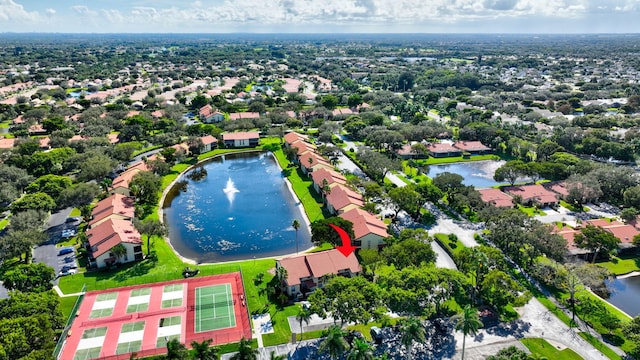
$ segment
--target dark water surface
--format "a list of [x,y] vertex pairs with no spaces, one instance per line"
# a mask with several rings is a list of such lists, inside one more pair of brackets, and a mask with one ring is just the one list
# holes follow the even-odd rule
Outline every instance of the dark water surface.
[[[271,153],[256,153],[228,154],[214,159],[183,174],[168,195],[164,204],[164,217],[169,229],[171,243],[178,253],[197,262],[215,262],[266,257],[288,254],[296,251],[296,233],[291,225],[294,219],[298,219],[301,224],[297,234],[299,249],[303,250],[311,247],[310,233],[301,216],[302,207],[288,189],[280,169]],[[207,174],[200,177],[196,176],[203,169]]]
[[608,300],[607,301],[614,305],[633,317],[640,315],[640,276],[634,276],[622,279],[615,279],[609,282],[608,285],[612,292]]

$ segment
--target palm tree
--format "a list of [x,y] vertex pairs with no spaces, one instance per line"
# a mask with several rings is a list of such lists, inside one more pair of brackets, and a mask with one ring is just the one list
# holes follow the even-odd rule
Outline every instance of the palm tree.
[[201,342],[194,341],[190,342],[194,352],[195,359],[200,360],[217,360],[218,356],[219,348],[217,347],[211,347],[212,339],[208,339]]
[[358,338],[355,338],[353,346],[346,358],[348,360],[374,360],[373,350],[372,346],[367,342]]
[[292,223],[292,227],[294,228],[295,232],[296,254],[298,254],[298,231],[300,227],[301,226],[299,221],[296,219],[294,219]]
[[167,342],[166,346],[167,348],[167,352],[166,359],[171,360],[182,360],[186,359],[187,355],[187,351],[185,346],[178,339],[174,338]]
[[121,243],[120,243],[116,245],[111,249],[111,253],[117,258],[118,262],[119,262],[121,258],[127,254],[127,250],[125,246]]
[[426,331],[419,319],[412,316],[402,321],[400,326],[401,338],[401,343],[406,347],[407,353],[407,358],[410,360],[412,357],[412,349],[414,341],[420,342],[424,342],[426,339]]
[[240,340],[238,352],[233,355],[230,359],[233,360],[257,360],[259,351],[251,346],[251,341],[246,339],[244,337]]
[[464,336],[463,337],[462,355],[461,360],[464,360],[465,344],[466,336],[470,334],[475,336],[478,330],[482,325],[477,309],[473,308],[469,305],[466,305],[464,308],[462,313],[460,313],[452,318],[457,321],[455,328],[462,331]]
[[302,324],[303,322],[308,325],[312,314],[310,310],[306,307],[302,306],[300,306],[296,315],[296,318],[299,322],[301,330],[301,333],[300,340],[302,340],[303,334],[303,328]]
[[275,276],[277,280],[279,285],[281,286],[286,282],[288,275],[287,269],[281,266],[276,268]]
[[332,359],[336,359],[342,355],[346,351],[348,344],[344,337],[345,333],[342,328],[336,325],[333,325],[323,332],[324,338],[319,347],[319,352],[327,352]]

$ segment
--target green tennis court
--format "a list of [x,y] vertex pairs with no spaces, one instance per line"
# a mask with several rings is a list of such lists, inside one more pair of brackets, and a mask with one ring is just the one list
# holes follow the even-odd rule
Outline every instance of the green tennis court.
[[215,330],[234,327],[236,327],[234,307],[232,296],[231,283],[216,285],[195,288],[195,332],[202,332]]

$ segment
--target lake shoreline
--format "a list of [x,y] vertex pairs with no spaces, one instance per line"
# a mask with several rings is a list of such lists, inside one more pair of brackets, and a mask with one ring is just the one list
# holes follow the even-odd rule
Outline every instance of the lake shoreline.
[[[159,221],[166,225],[164,217],[164,205],[166,197],[179,180],[181,181],[183,175],[194,168],[219,157],[226,155],[245,153],[269,153],[274,159],[276,166],[282,174],[283,170],[272,151],[268,151],[255,149],[249,150],[242,150],[235,152],[230,152],[222,154],[218,154],[208,158],[201,160],[185,169],[164,189],[159,202],[158,212]],[[163,238],[170,247],[175,255],[182,261],[191,265],[212,265],[234,263],[253,260],[275,259],[287,257],[307,252],[316,248],[316,246],[312,246],[306,249],[302,249],[299,251],[276,256],[256,257],[251,257],[247,258],[216,262],[200,262],[194,259],[185,256],[179,253],[172,243],[169,234]],[[283,177],[284,182],[295,203],[295,209],[299,214],[303,223],[307,226],[309,233],[311,233],[311,223],[305,211],[302,203],[293,189],[292,185],[288,178]]]

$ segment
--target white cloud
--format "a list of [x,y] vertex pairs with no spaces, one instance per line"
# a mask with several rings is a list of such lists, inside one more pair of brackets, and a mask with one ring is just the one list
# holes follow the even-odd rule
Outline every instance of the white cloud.
[[71,6],[71,9],[77,13],[77,14],[87,16],[93,16],[97,15],[97,12],[94,11],[89,9],[87,6],[83,5],[74,5],[76,6]]
[[[268,0],[211,0],[167,1],[127,0],[107,2],[92,2],[90,6],[76,5],[59,12],[51,8],[41,7],[40,13],[27,11],[14,0],[0,0],[0,23],[15,24],[14,29],[27,24],[28,19],[55,24],[61,28],[45,28],[54,31],[76,31],[76,27],[65,27],[82,20],[84,30],[91,31],[194,32],[205,31],[316,31],[325,32],[365,29],[369,31],[431,31],[441,29],[448,31],[473,31],[475,24],[483,22],[499,29],[499,23],[512,24],[503,31],[521,31],[515,24],[526,23],[533,29],[540,24],[557,24],[557,29],[541,28],[541,32],[567,30],[564,19],[583,23],[585,29],[589,29],[589,20],[598,19],[601,24],[614,17],[605,18],[602,14],[615,14],[626,17],[638,12],[640,8],[640,0]],[[615,30],[620,23],[612,20],[609,26]],[[629,28],[640,30],[639,25],[634,22]],[[484,29],[481,25],[477,25],[478,32]]]
[[21,4],[17,3],[13,0],[0,0],[0,22],[7,21],[37,21],[40,16],[37,12],[30,12],[24,9],[24,8]]

